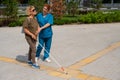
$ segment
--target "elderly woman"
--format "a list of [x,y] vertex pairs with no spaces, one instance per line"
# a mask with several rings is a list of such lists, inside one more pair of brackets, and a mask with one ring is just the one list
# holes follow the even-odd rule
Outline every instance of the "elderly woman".
[[43,60],[47,62],[51,62],[51,59],[50,61],[49,56],[51,45],[53,32],[52,31],[53,17],[51,13],[50,15],[50,5],[49,4],[45,4],[43,7],[43,12],[38,14],[36,17],[39,24],[41,28],[41,33],[40,31],[38,38],[39,36],[39,43],[37,48],[36,57],[36,61],[39,59],[42,48],[45,47],[45,49],[44,53]]
[[34,16],[35,16],[37,12],[36,11],[34,6],[28,6],[26,10],[26,12],[28,16],[23,23],[23,28],[25,35],[26,40],[29,45],[28,61],[28,64],[32,65],[33,68],[39,68],[39,67],[35,61],[36,50],[36,46],[37,36],[40,31],[40,28],[38,23]]

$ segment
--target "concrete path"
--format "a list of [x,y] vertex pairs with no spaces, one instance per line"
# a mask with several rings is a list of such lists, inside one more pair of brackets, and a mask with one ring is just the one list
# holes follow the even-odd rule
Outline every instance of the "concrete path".
[[[111,23],[109,24],[91,24],[71,25],[62,25],[58,26],[54,25],[53,28],[54,35],[53,36],[53,41],[51,51],[51,60],[53,56],[61,66],[62,65],[67,73],[69,74],[65,74],[62,70],[54,61],[53,59],[51,63],[42,62],[44,61],[40,60],[39,61],[41,68],[42,69],[34,69],[26,63],[27,59],[28,45],[25,40],[24,36],[25,35],[21,33],[21,27],[16,27],[10,28],[8,27],[0,28],[0,76],[0,80],[120,80],[120,29],[120,23]],[[43,54],[43,50],[41,54],[42,56]]]

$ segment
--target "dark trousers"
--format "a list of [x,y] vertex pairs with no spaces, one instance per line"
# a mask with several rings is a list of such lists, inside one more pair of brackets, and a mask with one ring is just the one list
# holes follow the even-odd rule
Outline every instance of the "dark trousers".
[[48,52],[44,51],[43,61],[44,60],[49,57],[50,50],[52,41],[52,37],[47,37],[49,38],[39,38],[39,43],[37,47],[36,56],[36,57],[40,57],[40,54],[43,48],[43,45],[47,51]]
[[25,35],[25,39],[26,37],[27,42],[29,45],[28,60],[33,62],[34,63],[35,63],[35,59],[36,51],[36,40],[32,39],[31,36]]

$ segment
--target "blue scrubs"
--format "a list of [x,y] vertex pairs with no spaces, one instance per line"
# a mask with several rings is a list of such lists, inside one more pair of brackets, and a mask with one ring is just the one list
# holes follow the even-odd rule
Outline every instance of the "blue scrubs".
[[[51,27],[53,23],[53,17],[52,14],[49,13],[49,14],[47,14],[46,16],[43,16],[43,13],[39,13],[36,17],[38,22],[40,26],[40,27],[43,27],[45,24],[49,23],[51,25],[48,27],[44,29],[39,33],[38,39],[39,39],[39,43],[37,47],[37,51],[36,51],[36,57],[40,57],[40,53],[41,53],[42,49],[41,45],[46,47],[45,48],[47,50],[47,52],[46,51],[44,51],[43,61],[44,60],[49,57],[50,49],[51,48],[51,43],[52,43],[52,35],[53,35],[52,27]],[[42,44],[40,45],[40,44]]]

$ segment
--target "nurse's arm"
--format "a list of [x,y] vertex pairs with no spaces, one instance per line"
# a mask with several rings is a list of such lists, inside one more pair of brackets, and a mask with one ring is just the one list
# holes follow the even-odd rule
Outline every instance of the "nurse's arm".
[[50,23],[45,24],[42,28],[41,26],[41,29],[44,29],[50,26]]

